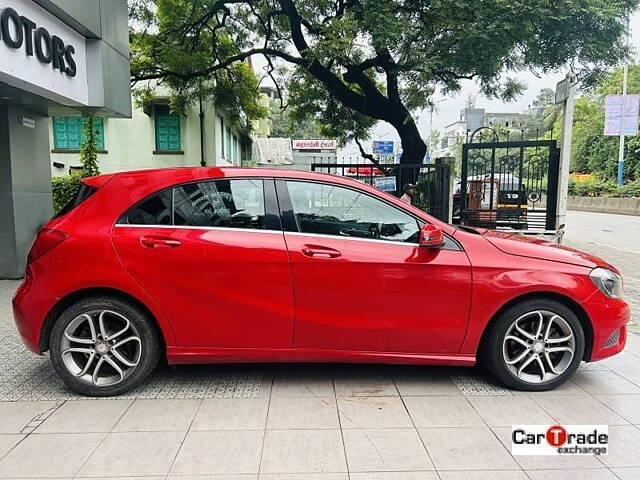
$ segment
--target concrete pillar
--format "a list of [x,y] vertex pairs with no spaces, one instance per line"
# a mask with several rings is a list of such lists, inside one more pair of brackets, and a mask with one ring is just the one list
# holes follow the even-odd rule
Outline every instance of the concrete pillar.
[[46,116],[22,108],[9,105],[0,105],[0,278],[18,278],[23,277],[27,254],[38,230],[52,215],[51,170],[49,156],[48,120]]

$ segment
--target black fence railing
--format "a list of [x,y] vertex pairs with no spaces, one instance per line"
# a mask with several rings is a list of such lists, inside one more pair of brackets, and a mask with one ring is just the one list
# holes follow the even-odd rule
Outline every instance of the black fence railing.
[[469,142],[462,145],[462,168],[460,181],[455,187],[453,199],[453,222],[458,223],[495,229],[541,232],[555,230],[559,160],[559,150],[555,140],[515,140],[499,141],[496,137],[494,141]]

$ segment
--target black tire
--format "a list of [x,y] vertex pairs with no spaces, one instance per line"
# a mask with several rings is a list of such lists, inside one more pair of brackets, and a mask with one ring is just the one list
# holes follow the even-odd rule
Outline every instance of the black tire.
[[[57,319],[52,330],[50,338],[50,356],[53,367],[70,389],[79,394],[96,397],[105,397],[118,395],[128,391],[142,383],[154,369],[160,357],[161,351],[161,345],[159,335],[156,328],[148,314],[134,304],[118,298],[107,296],[98,296],[83,299],[69,306]],[[111,311],[126,317],[134,328],[140,340],[138,349],[139,359],[136,366],[126,370],[126,374],[122,380],[112,385],[95,385],[88,382],[86,378],[79,378],[69,370],[62,357],[63,342],[65,341],[65,329],[81,315],[89,312],[104,311]]]
[[[517,390],[530,391],[541,391],[553,389],[565,382],[573,375],[580,364],[585,350],[585,340],[584,333],[581,323],[572,310],[565,305],[552,299],[538,298],[525,300],[510,307],[500,314],[490,326],[485,336],[480,358],[483,365],[490,373],[504,384]],[[573,356],[564,371],[556,377],[549,380],[536,383],[523,380],[511,371],[503,355],[503,342],[513,322],[529,312],[545,311],[557,314],[564,319],[569,326],[574,336],[573,346],[574,350]]]

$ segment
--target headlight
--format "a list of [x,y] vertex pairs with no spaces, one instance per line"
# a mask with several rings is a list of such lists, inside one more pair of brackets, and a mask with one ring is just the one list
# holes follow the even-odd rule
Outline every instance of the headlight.
[[623,291],[623,281],[621,276],[612,271],[602,267],[598,267],[591,271],[590,276],[591,279],[598,289],[607,296],[611,298],[621,298]]

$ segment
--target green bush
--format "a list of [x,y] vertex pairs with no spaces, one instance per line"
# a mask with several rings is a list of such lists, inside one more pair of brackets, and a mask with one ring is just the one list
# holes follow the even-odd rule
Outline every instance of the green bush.
[[619,187],[616,184],[613,180],[598,180],[587,182],[579,182],[569,181],[569,195],[576,196],[603,197],[612,197],[631,196],[636,197],[640,196],[640,181],[636,180]]
[[73,198],[80,184],[81,175],[77,173],[62,177],[54,177],[52,181],[53,204],[55,214],[56,213]]
[[615,193],[617,188],[615,183],[611,181],[605,181],[597,180],[592,182],[569,182],[569,194],[577,196],[588,196],[593,197],[604,196],[608,196]]
[[640,197],[640,179],[633,181],[628,183],[618,188],[618,192],[620,196],[627,196]]

